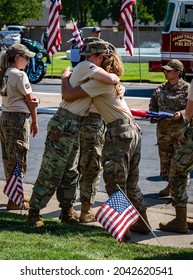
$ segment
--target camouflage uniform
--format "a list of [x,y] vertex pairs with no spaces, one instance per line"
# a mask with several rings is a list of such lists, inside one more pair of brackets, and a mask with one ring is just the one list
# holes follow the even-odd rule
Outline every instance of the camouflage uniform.
[[175,207],[186,207],[187,205],[188,198],[187,193],[187,176],[193,169],[193,126],[190,125],[187,129],[184,135],[185,135],[185,141],[184,143],[179,145],[175,155],[174,156],[171,162],[170,177],[171,193],[172,201],[172,205]]
[[[150,230],[144,222],[145,220],[148,225],[148,221],[146,211],[146,206],[140,189],[138,185],[139,175],[139,169],[141,142],[141,133],[139,127],[135,124],[130,111],[126,103],[125,99],[120,97],[117,93],[117,89],[115,85],[108,85],[90,78],[88,82],[81,84],[81,88],[90,96],[93,98],[93,104],[107,125],[107,130],[105,134],[105,141],[102,154],[103,177],[105,182],[105,187],[109,196],[120,187],[123,190],[134,205],[141,213],[140,219],[135,223],[135,227],[132,226],[131,230],[147,234]],[[122,70],[122,64],[116,53],[113,54],[115,63],[113,66],[111,62],[112,69],[116,68],[121,76]],[[88,56],[96,51],[96,44],[91,42],[85,52]],[[104,48],[106,47],[106,43],[102,43]],[[129,236],[129,232],[127,232],[125,238]],[[107,50],[111,52],[110,46]]]
[[2,151],[3,164],[6,178],[7,181],[11,175],[19,157],[20,157],[22,177],[26,173],[27,167],[27,158],[29,147],[30,124],[29,119],[31,114],[20,112],[2,112],[0,120],[0,136]]
[[103,120],[98,113],[90,113],[89,116],[85,117],[82,123],[80,134],[80,147],[81,153],[79,166],[81,175],[79,183],[80,185],[80,202],[88,202],[93,203],[98,189],[100,178],[100,173],[102,168],[101,164],[102,148],[103,150],[105,131],[105,124]]
[[[181,134],[185,126],[185,122],[182,116],[179,120],[161,119],[157,120],[157,135],[158,147],[160,159],[160,174],[164,180],[169,181],[169,175],[171,160],[174,155],[177,148],[178,142],[178,138]],[[159,111],[163,111],[173,113],[184,110],[186,106],[186,100],[189,88],[189,83],[188,83],[182,79],[180,79],[178,84],[173,86],[168,82],[165,83],[157,87],[151,98],[149,106],[149,110],[158,112]],[[154,120],[151,122],[155,122]]]
[[[104,143],[105,131],[105,124],[103,120],[98,113],[89,113],[88,116],[83,118],[80,129],[80,157],[78,166],[77,170],[77,165],[71,166],[73,165],[67,167],[64,173],[64,177],[61,183],[62,187],[57,189],[57,197],[59,196],[64,197],[67,205],[69,204],[69,190],[72,189],[76,190],[76,188],[79,184],[80,190],[80,202],[88,202],[92,204],[94,202],[96,194],[98,190],[100,178],[100,174],[102,169],[101,162],[102,151]],[[75,202],[75,195],[72,202]]]
[[[32,195],[30,201],[30,208],[36,210],[40,210],[44,208],[47,204],[53,195],[56,189],[62,188],[62,186],[66,183],[64,177],[65,171],[69,168],[75,169],[78,163],[79,155],[79,133],[81,122],[83,117],[74,114],[62,108],[59,108],[55,115],[48,121],[47,136],[45,144],[45,148],[41,165],[38,177],[34,186]],[[76,188],[76,180],[73,189],[72,184],[65,194],[70,202],[74,203]],[[64,194],[63,190],[57,192],[57,197],[60,203],[60,207],[66,206],[66,201],[63,194]]]
[[127,195],[136,208],[141,212],[145,211],[146,209],[142,193],[138,185],[139,175],[139,166],[141,150],[141,132],[138,126],[130,119],[120,119],[107,124],[107,129],[103,151],[102,159],[103,169],[104,169],[103,174],[106,190],[109,196],[112,194],[116,187],[117,183]]

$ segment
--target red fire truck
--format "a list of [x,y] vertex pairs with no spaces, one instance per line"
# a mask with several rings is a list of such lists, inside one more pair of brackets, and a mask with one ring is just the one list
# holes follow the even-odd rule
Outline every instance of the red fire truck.
[[162,34],[161,59],[161,61],[149,61],[149,72],[158,72],[162,71],[161,66],[167,64],[169,60],[173,59],[177,59],[181,61],[184,65],[187,79],[190,81],[193,77],[193,0],[170,0],[168,6],[164,22]]

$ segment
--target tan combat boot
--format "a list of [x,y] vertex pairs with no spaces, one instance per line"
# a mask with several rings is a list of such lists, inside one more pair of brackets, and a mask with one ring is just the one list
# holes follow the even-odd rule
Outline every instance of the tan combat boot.
[[61,222],[67,224],[78,225],[81,223],[75,218],[74,214],[74,210],[72,206],[73,205],[70,205],[62,207],[62,209],[60,215]]
[[[80,211],[76,211],[72,206],[73,210],[73,214],[75,219],[79,220],[80,218]],[[60,221],[61,219],[62,213],[62,209],[59,216]]]
[[[130,231],[138,232],[144,234],[149,234],[147,233],[151,232],[151,227],[150,227],[146,212],[147,211],[142,211],[144,212],[140,212],[140,215],[143,217],[139,217],[139,218],[135,224],[130,227]],[[145,222],[141,219],[144,218],[142,219],[146,220],[145,221]],[[146,222],[147,224],[147,225],[144,223]]]
[[76,211],[73,207],[73,213],[74,217],[78,220],[80,219],[80,216],[81,212],[80,211]]
[[165,187],[167,188],[162,189],[159,193],[159,196],[162,197],[169,196],[170,194],[170,188],[169,184]]
[[[9,199],[7,206],[7,210],[20,210],[19,206],[13,202],[13,201]],[[29,209],[29,200],[24,199],[24,208],[25,210]]]
[[191,230],[193,230],[193,223],[192,219],[188,219],[187,221],[188,225],[188,229]]
[[167,223],[165,223],[161,222],[159,225],[160,229],[164,231],[172,232],[183,233],[187,233],[188,229],[187,216],[187,207],[181,208],[182,207],[174,209],[176,210],[176,218]]
[[43,220],[42,222],[40,219],[39,210],[29,209],[28,220],[29,225],[35,227],[40,227],[44,226]]
[[88,202],[82,202],[81,205],[81,209],[80,222],[83,223],[88,223],[95,222],[97,221],[95,217],[95,211],[94,213],[91,209],[92,204]]

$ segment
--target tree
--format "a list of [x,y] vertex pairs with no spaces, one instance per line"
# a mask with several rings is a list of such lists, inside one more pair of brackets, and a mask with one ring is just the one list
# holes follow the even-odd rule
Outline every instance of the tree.
[[62,14],[65,21],[69,21],[73,19],[76,21],[78,21],[78,26],[81,27],[86,26],[88,22],[88,20],[90,16],[90,12],[93,6],[94,5],[98,2],[94,0],[62,0]]
[[[114,22],[120,22],[120,10],[122,2],[121,0],[66,0],[62,0],[63,8],[62,13],[64,17],[64,20],[68,21],[73,18],[77,20],[80,28],[81,27],[88,25],[91,19],[100,24],[105,19],[110,19]],[[152,21],[158,22],[163,21],[167,8],[168,0],[136,0],[137,4],[138,18],[143,23],[147,24]],[[136,9],[134,5],[133,14],[135,20],[136,18]]]
[[[165,16],[168,3],[169,0],[156,0],[152,1],[146,0],[140,0],[138,1],[143,2],[143,5],[147,8],[146,13],[148,13],[152,15],[153,19],[156,23],[162,22]],[[143,17],[143,15],[140,16]]]
[[6,25],[15,24],[22,25],[24,21],[26,21],[32,19],[40,19],[43,13],[43,9],[44,5],[42,0],[10,0],[1,0],[0,3],[0,27],[3,27],[6,23]]
[[[136,0],[136,6],[133,7],[133,16],[134,20],[137,18],[143,23],[147,24],[152,21],[154,21],[157,23],[163,21],[165,16],[168,3],[169,0],[150,0],[152,1],[146,0]],[[114,21],[119,21],[119,18],[122,1],[118,0],[111,0],[109,4],[108,10],[109,12],[109,18],[110,18]],[[137,16],[136,14],[136,10],[138,14]]]

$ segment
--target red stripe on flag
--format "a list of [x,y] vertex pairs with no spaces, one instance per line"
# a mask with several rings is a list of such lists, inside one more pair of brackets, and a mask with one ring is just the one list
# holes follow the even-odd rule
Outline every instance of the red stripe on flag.
[[135,0],[123,0],[122,3],[120,14],[121,21],[125,28],[124,37],[124,43],[126,51],[128,51],[129,52],[132,57],[133,55],[134,42],[133,37],[133,25],[132,14],[133,16],[132,9],[132,5],[135,5]]
[[79,49],[82,49],[83,43],[82,39],[81,38],[80,33],[76,25],[74,23],[74,28],[72,30],[73,37],[75,38],[77,45]]
[[49,28],[48,43],[48,52],[50,56],[59,51],[60,49],[60,45],[62,42],[61,38],[60,25],[60,17],[59,12],[62,7],[61,2],[61,0],[50,0],[49,15],[48,30]]
[[21,175],[21,171],[20,162],[19,159],[10,177],[5,186],[3,191],[8,197],[11,200],[17,205],[18,205],[20,209],[24,209],[24,198],[22,182]]
[[122,238],[119,236],[124,236],[128,228],[129,227],[133,224],[135,223],[136,219],[138,219],[138,214],[135,213],[134,217],[131,212],[134,210],[129,209],[131,210],[126,210],[123,216],[122,215],[119,221],[118,221],[116,225],[115,224],[111,231],[112,236],[118,240],[118,241],[122,241]]
[[126,232],[132,224],[133,224],[138,220],[139,216],[138,212],[136,210],[133,205],[129,202],[122,192],[118,190],[114,193],[111,196],[106,202],[104,202],[97,212],[96,214],[96,218],[101,224],[117,241],[121,242]]

